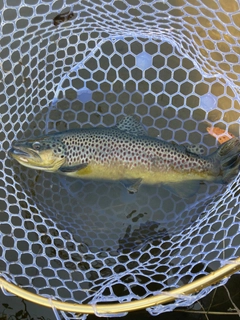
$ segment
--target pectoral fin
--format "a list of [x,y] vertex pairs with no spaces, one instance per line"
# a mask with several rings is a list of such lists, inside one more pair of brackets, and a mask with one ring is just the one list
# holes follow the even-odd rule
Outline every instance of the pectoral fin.
[[88,166],[88,163],[85,163],[81,164],[73,166],[64,166],[59,168],[59,171],[63,173],[69,173],[77,171],[84,169]]
[[173,182],[166,184],[163,185],[163,187],[181,198],[187,198],[191,197],[196,194],[200,186],[200,182],[202,181],[196,180],[191,180],[193,181],[176,182],[178,183]]

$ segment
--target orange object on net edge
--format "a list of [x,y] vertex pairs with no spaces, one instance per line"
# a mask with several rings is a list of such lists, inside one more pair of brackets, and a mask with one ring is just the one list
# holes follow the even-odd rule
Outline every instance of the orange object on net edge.
[[220,144],[222,144],[227,141],[235,137],[234,135],[230,133],[225,130],[218,128],[220,127],[216,127],[210,126],[212,127],[207,127],[207,130],[209,134],[210,134],[217,139]]

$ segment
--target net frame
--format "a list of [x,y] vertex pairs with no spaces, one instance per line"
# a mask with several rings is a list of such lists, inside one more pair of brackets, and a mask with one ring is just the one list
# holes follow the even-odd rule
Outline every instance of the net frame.
[[46,298],[36,294],[29,292],[2,278],[0,282],[1,287],[13,294],[26,300],[46,307],[53,308],[63,311],[84,314],[95,314],[101,316],[107,316],[113,314],[122,314],[130,312],[149,308],[157,305],[164,304],[175,301],[175,298],[186,299],[186,296],[194,294],[195,297],[192,296],[192,301],[198,300],[197,292],[205,288],[217,283],[223,279],[230,276],[240,270],[240,258],[237,259],[213,272],[201,278],[181,287],[170,291],[166,291],[151,297],[140,299],[135,301],[112,304],[95,305],[89,304],[88,305],[72,303],[62,301],[58,301],[51,298]]

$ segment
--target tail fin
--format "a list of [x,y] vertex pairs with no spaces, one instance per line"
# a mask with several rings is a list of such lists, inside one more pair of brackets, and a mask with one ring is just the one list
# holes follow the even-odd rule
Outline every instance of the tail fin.
[[213,155],[214,164],[216,164],[216,168],[220,169],[220,171],[218,171],[218,176],[222,182],[223,183],[227,183],[238,174],[240,167],[240,141],[239,139],[235,137],[223,143]]

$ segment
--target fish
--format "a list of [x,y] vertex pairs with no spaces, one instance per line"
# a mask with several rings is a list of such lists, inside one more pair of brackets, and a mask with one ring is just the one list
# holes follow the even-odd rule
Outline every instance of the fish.
[[215,126],[211,126],[206,128],[209,134],[210,134],[217,139],[217,141],[221,144],[235,137],[234,135],[228,132],[227,131]]
[[240,162],[240,140],[236,138],[231,139],[220,146],[215,152],[206,156],[194,151],[199,149],[188,147],[149,136],[145,129],[134,115],[123,117],[115,126],[109,127],[82,128],[53,133],[32,139],[22,140],[13,142],[9,155],[23,166],[43,171],[59,173],[67,176],[84,179],[107,180],[121,181],[127,184],[129,193],[136,193],[141,185],[161,185],[181,198],[188,198],[196,193],[201,183],[212,181],[217,183],[226,184],[238,174]]
[[66,12],[61,14],[59,14],[53,19],[53,23],[56,27],[57,26],[64,22],[70,20],[73,16],[74,18],[74,13],[71,11]]

